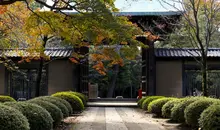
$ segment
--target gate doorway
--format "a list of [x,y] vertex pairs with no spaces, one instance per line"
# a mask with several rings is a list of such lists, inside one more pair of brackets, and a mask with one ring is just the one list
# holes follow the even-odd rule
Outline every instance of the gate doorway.
[[[142,64],[141,60],[141,56],[135,60],[129,61],[125,61],[124,65],[123,66],[119,66],[117,72],[113,69],[111,68],[106,70],[106,75],[102,75],[92,68],[92,65],[90,64],[89,78],[88,95],[90,99],[98,98],[113,98],[113,99],[117,98],[136,99],[138,95],[138,90],[140,89],[141,77],[141,72],[142,72],[141,68]],[[111,96],[109,97],[109,91],[112,91],[113,88],[113,92]],[[115,77],[115,81],[113,80]]]

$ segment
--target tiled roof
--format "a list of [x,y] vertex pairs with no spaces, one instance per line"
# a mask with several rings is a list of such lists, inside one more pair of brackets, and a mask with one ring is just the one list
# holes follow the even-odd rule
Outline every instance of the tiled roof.
[[[113,14],[117,16],[171,16],[176,15],[180,15],[184,12],[176,11],[168,11],[158,12],[154,11],[156,12],[114,12]],[[66,11],[65,14],[71,15],[72,14],[77,14],[77,12]]]
[[46,55],[53,57],[68,57],[72,56],[73,51],[74,53],[73,49],[46,49],[45,52]]
[[173,11],[165,11],[167,12],[163,11],[165,12],[120,12],[114,13],[115,15],[120,16],[168,16],[177,15],[181,15],[182,13],[183,12]]
[[[185,48],[183,49],[169,48],[171,49],[167,48],[158,48],[156,49],[155,50],[155,56],[158,57],[197,57],[201,56],[201,54],[200,50],[196,49],[189,49]],[[220,57],[220,48],[212,48],[208,50],[208,57]]]
[[[200,53],[198,49],[189,49],[183,48],[185,49],[169,48],[156,48],[155,51],[155,56],[158,57],[194,57],[199,57],[200,55]],[[29,52],[24,49],[6,49],[4,50],[0,49],[0,56],[3,56],[3,54],[8,57],[17,57],[33,55],[39,55],[39,53],[35,52]],[[74,50],[72,49],[47,49],[44,51],[45,55],[52,57],[71,57]],[[208,50],[208,57],[220,57],[220,48],[212,48]]]
[[[4,55],[8,57],[16,57],[27,56],[31,55],[33,56],[37,55],[35,56],[39,55],[39,52],[34,52],[30,51],[30,52],[24,49],[6,49],[2,50],[1,48],[0,52],[0,56],[3,56]],[[44,51],[45,55],[52,57],[70,57],[72,55],[73,51],[73,49],[47,49]]]

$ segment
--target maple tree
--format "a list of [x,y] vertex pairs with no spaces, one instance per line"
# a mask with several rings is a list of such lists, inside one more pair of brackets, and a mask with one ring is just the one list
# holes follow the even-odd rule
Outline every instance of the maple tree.
[[[37,89],[36,96],[39,96],[39,87],[41,78],[41,74],[43,66],[45,59],[50,60],[44,53],[45,48],[47,44],[51,41],[55,39],[61,43],[59,44],[66,44],[76,48],[84,47],[88,47],[92,45],[96,46],[107,45],[122,45],[127,46],[120,50],[131,59],[133,53],[129,53],[137,51],[137,46],[143,46],[140,42],[136,41],[134,36],[143,32],[135,25],[128,21],[127,17],[117,17],[110,13],[116,9],[111,1],[92,0],[94,1],[80,1],[73,9],[79,12],[76,14],[67,14],[58,9],[64,8],[65,4],[61,2],[55,3],[53,7],[50,11],[43,12],[38,10],[33,11],[30,7],[30,3],[26,2],[17,2],[3,7],[1,13],[5,15],[1,15],[1,31],[3,34],[2,41],[6,41],[1,45],[8,45],[11,47],[23,47],[27,48],[28,55],[22,55],[22,60],[18,63],[25,62],[29,62],[32,60],[40,60],[36,85]],[[118,64],[123,65],[123,61],[114,49],[103,49],[103,53],[102,56],[110,58],[112,60],[111,64]],[[105,69],[102,63],[102,61],[97,59],[98,55],[94,55],[92,58],[98,60],[94,66],[100,74],[105,74]],[[84,56],[79,54],[74,53],[69,60],[75,63],[80,63],[77,61]],[[17,21],[13,21],[16,17]],[[12,16],[7,18],[7,15]],[[11,15],[8,15],[10,11]]]

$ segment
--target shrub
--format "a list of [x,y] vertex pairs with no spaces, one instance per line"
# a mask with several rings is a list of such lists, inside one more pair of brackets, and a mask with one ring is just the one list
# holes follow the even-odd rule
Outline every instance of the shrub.
[[30,130],[29,124],[27,118],[19,111],[11,107],[7,106],[1,104],[0,107],[0,130]]
[[192,103],[188,106],[186,108],[184,112],[184,117],[187,124],[193,127],[198,127],[199,123],[198,125],[198,120],[200,116],[201,113],[212,104],[214,103],[214,100],[213,100],[209,98],[206,98],[199,100]]
[[84,110],[84,106],[82,100],[78,97],[75,95],[65,92],[59,92],[52,95],[52,96],[61,98],[69,102],[73,110],[73,112],[82,112],[80,111]]
[[200,114],[199,123],[200,128],[202,128],[204,130],[219,130],[220,128],[220,106],[219,104],[216,104],[212,105],[203,111],[201,115]]
[[139,100],[138,100],[137,104],[139,108],[142,108],[142,104],[147,97],[143,97]]
[[142,104],[142,109],[147,110],[148,108],[149,103],[155,100],[160,98],[164,98],[164,96],[149,96],[151,97],[147,97]]
[[72,94],[73,94],[79,97],[82,101],[85,107],[85,105],[86,105],[88,100],[86,96],[83,94],[78,92],[68,91],[66,92]]
[[1,95],[0,96],[0,102],[4,103],[5,102],[14,102],[17,101],[13,98],[9,96]]
[[171,116],[171,111],[173,107],[177,104],[183,100],[179,99],[173,99],[175,100],[171,100],[164,104],[162,108],[162,116],[165,118],[170,118]]
[[61,102],[62,103],[66,106],[69,112],[69,114],[70,116],[73,112],[73,110],[70,103],[67,101],[63,99],[58,97],[48,96],[47,97],[47,98],[54,99]]
[[51,103],[46,101],[36,100],[28,100],[28,102],[36,104],[42,107],[43,108],[45,108],[50,114],[53,119],[53,127],[55,128],[59,125],[60,125],[62,118],[63,120],[63,116],[62,112],[58,107]]
[[148,111],[152,113],[156,114],[156,116],[160,117],[162,114],[162,108],[164,104],[171,100],[175,99],[177,98],[161,98],[156,100],[155,100],[151,102],[148,106]]
[[[7,102],[3,104],[13,107],[17,109],[22,112],[23,115],[26,116],[30,125],[30,130],[53,130],[53,120],[51,116],[47,110],[35,104],[24,102],[19,102],[15,103],[11,102]],[[22,130],[21,128],[20,130]]]
[[195,101],[196,101],[202,98],[203,97],[187,97],[183,99],[183,101],[174,106],[171,111],[171,120],[172,120],[176,122],[182,123],[185,122],[184,113],[185,108],[189,105]]
[[47,96],[41,96],[43,97],[38,97],[31,100],[37,100],[50,102],[51,103],[58,107],[62,112],[64,118],[69,116],[69,111],[67,107],[60,101],[53,97]]

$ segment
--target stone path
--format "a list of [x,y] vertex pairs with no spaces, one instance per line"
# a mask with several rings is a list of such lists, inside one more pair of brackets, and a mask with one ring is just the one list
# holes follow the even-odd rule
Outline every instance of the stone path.
[[114,107],[89,107],[81,115],[76,118],[75,123],[72,128],[71,130],[165,130],[165,128],[156,122],[155,122],[148,117],[144,116],[144,114],[137,110],[137,108]]

